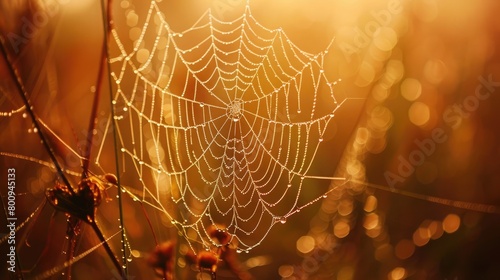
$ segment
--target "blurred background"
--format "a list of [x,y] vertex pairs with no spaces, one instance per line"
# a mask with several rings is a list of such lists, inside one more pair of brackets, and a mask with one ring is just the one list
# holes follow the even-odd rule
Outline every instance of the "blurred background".
[[[286,224],[275,226],[259,247],[246,254],[238,254],[236,258],[257,279],[496,279],[500,277],[500,243],[496,240],[500,233],[500,154],[498,122],[500,118],[500,54],[498,50],[500,34],[499,4],[496,0],[474,1],[399,0],[355,1],[253,0],[249,3],[255,19],[268,28],[282,28],[297,46],[310,53],[322,52],[335,37],[329,52],[332,76],[343,79],[337,91],[348,97],[362,97],[363,101],[347,104],[334,119],[332,137],[323,143],[333,156],[316,163],[321,170],[330,169],[330,174],[352,178],[351,182],[343,184],[322,181],[312,184],[311,192],[318,195],[330,188],[331,194],[289,218]],[[81,153],[88,123],[92,98],[95,90],[103,32],[99,1],[52,1],[0,2],[0,30],[7,43],[11,59],[18,69],[37,116],[54,132],[49,138],[60,160],[68,169],[81,172],[80,163],[67,146]],[[0,66],[0,132],[0,168],[4,179],[7,168],[16,168],[18,224],[35,212],[45,199],[44,191],[53,186],[57,178],[54,170],[35,160],[49,161],[47,154],[40,147],[30,119],[24,116],[23,104],[2,59]],[[26,278],[35,278],[65,263],[66,218],[62,213],[56,214],[48,204],[17,233],[19,258]],[[139,279],[150,279],[154,275],[145,260],[154,247],[152,230],[164,240],[177,238],[171,228],[162,228],[160,219],[150,230],[139,204],[124,196],[125,226],[130,228],[130,247],[134,252],[129,273]],[[206,0],[202,1],[159,1],[166,19],[173,29],[179,31],[188,29],[209,7],[218,18],[229,20],[241,13],[246,2],[242,0]],[[119,279],[103,249],[99,248],[73,265],[74,279]],[[113,171],[113,142],[94,145],[91,170],[98,175]],[[115,201],[101,205],[97,214],[104,233],[108,237],[118,232],[118,212]],[[144,11],[143,2],[114,1],[112,10],[118,22],[132,11]],[[91,229],[84,226],[77,250],[80,254],[98,243]],[[179,278],[190,279],[200,277],[188,263],[178,262]],[[99,111],[99,123],[109,115],[109,97],[104,90]],[[217,272],[218,279],[238,279],[222,261]],[[0,245],[0,260],[4,265],[8,246],[5,242]],[[95,143],[110,139],[98,129]],[[119,252],[119,237],[109,240],[115,252]],[[141,27],[146,14],[138,12],[137,26]],[[31,157],[32,161],[11,156],[5,153]],[[53,279],[63,278],[63,269],[54,274]],[[158,213],[147,211],[154,223]],[[117,190],[109,189],[109,196],[114,198]],[[70,176],[73,183],[78,182],[78,176]],[[10,276],[2,269],[2,279]],[[5,187],[0,191],[5,202]]]

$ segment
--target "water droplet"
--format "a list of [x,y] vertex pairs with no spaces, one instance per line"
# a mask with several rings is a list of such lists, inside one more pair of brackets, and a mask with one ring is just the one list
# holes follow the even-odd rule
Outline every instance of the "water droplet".
[[126,265],[122,265],[122,268],[125,269],[126,267]]
[[286,186],[289,188],[293,185],[290,183]]
[[286,217],[282,217],[281,219],[280,217],[280,222],[281,224],[285,224],[286,222]]
[[243,251],[241,249],[237,249],[236,251],[237,253],[241,253]]
[[127,262],[132,262],[132,258],[127,258]]
[[319,142],[322,142],[323,140],[323,138],[319,138]]
[[301,111],[300,108],[299,110],[298,108],[297,113],[299,113],[300,115]]
[[204,107],[204,103],[203,102],[199,104],[200,107]]
[[240,120],[238,118],[234,118],[233,120],[234,122],[238,122]]
[[327,194],[325,194],[321,197],[326,198],[327,198]]
[[22,116],[23,118],[27,118],[27,113],[23,113]]

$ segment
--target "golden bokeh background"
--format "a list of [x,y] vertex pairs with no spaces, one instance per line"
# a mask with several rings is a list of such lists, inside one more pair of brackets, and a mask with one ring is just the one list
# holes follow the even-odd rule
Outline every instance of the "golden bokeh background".
[[[298,47],[312,53],[320,52],[335,38],[330,49],[329,70],[333,77],[342,79],[338,91],[342,96],[362,99],[348,104],[336,116],[331,135],[323,145],[332,154],[315,165],[317,169],[353,179],[349,184],[321,181],[310,185],[311,197],[333,188],[327,197],[288,219],[286,224],[275,226],[262,244],[247,254],[238,254],[237,258],[258,279],[495,279],[499,277],[500,245],[497,239],[500,234],[500,109],[500,41],[500,2],[493,0],[478,1],[398,0],[310,0],[250,0],[251,12],[261,24],[270,28],[282,28]],[[0,4],[0,31],[5,38],[19,38],[7,45],[39,118],[67,144],[78,152],[85,148],[80,143],[85,136],[96,78],[103,32],[99,1],[47,1],[22,1]],[[0,132],[0,151],[49,161],[27,117],[16,111],[22,104],[2,59],[0,67]],[[19,244],[19,256],[25,267],[34,267],[26,276],[33,277],[64,263],[65,217],[59,214],[54,217],[48,204],[28,232],[27,228],[18,231],[18,237],[28,233],[29,245]],[[2,155],[0,161],[2,179],[7,168],[15,167],[18,178],[17,213],[22,221],[44,201],[44,190],[54,184],[56,177],[52,170],[37,163]],[[166,18],[174,31],[188,28],[209,8],[222,19],[229,20],[241,13],[246,0],[211,0],[165,1],[161,3]],[[144,258],[155,246],[141,209],[131,198],[124,198],[124,211],[129,229],[131,248],[136,251],[130,266],[130,274],[139,279],[153,277]],[[74,279],[115,279],[116,274],[103,250],[98,250],[74,265]],[[118,24],[128,24],[131,30],[141,24],[140,1],[115,0],[113,8]],[[118,225],[116,204],[112,201],[99,208],[98,215],[106,235],[114,234]],[[60,159],[72,170],[78,171],[80,166],[61,143],[51,136],[51,140]],[[162,228],[161,215],[149,210],[157,234],[164,240],[172,238],[172,228]],[[83,231],[80,252],[95,245],[98,241],[89,228]],[[112,169],[113,156],[99,158],[102,167],[93,164],[91,170],[98,174]],[[221,262],[218,274],[219,279],[236,279],[235,275]],[[197,274],[184,263],[179,263],[188,272],[177,274],[189,280]],[[100,111],[103,116],[109,113],[109,101],[104,93]],[[7,250],[5,243],[0,246],[2,264]],[[120,240],[115,238],[111,242],[118,253]],[[104,155],[111,153],[113,146],[106,143]],[[139,18],[129,15],[135,8]],[[50,248],[44,252],[46,242]]]

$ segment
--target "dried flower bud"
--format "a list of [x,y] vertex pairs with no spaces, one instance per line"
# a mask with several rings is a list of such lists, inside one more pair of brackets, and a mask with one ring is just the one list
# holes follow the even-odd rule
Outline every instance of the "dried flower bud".
[[213,253],[209,251],[201,251],[197,256],[197,261],[200,271],[204,271],[208,270],[209,271],[213,274],[215,274],[217,268],[218,256]]
[[110,173],[106,174],[105,173],[104,177],[107,182],[111,184],[115,185],[119,184],[118,183],[117,177],[113,174]]
[[175,244],[169,241],[161,244],[157,246],[153,252],[147,260],[148,264],[153,267],[158,275],[164,277],[168,274],[172,273],[173,265],[174,254]]
[[228,242],[231,242],[232,237],[223,227],[215,225],[212,225],[207,228],[207,232],[210,237],[216,242],[220,245],[226,245],[230,243]]

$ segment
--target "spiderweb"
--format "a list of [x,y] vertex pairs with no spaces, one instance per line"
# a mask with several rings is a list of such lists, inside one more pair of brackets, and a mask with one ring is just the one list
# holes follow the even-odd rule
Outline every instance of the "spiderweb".
[[[281,28],[269,29],[259,23],[253,16],[247,2],[242,15],[224,22],[208,10],[189,28],[181,32],[173,31],[159,5],[153,0],[141,19],[132,8],[125,13],[129,30],[113,29],[111,47],[111,76],[115,83],[114,104],[122,161],[126,172],[134,172],[139,179],[136,185],[131,184],[137,199],[164,213],[191,244],[201,244],[206,248],[217,243],[210,238],[206,229],[212,224],[230,234],[240,250],[248,250],[258,245],[275,224],[284,223],[289,216],[323,197],[307,197],[304,180],[315,177],[311,168],[335,113],[346,99],[338,100],[335,88],[338,81],[327,74],[328,47],[317,55],[306,52],[293,43]],[[140,21],[143,28],[135,27]]]

